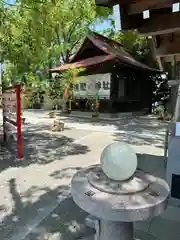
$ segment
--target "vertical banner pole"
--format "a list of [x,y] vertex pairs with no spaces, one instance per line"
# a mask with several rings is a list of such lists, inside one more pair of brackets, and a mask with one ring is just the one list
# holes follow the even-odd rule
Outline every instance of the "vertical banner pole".
[[22,140],[21,125],[21,86],[18,86],[16,89],[16,93],[17,109],[17,136],[18,152],[18,159],[19,161],[22,157]]

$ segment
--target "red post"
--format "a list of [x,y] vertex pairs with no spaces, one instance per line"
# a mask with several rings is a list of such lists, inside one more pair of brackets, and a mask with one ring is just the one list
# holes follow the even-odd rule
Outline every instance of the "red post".
[[17,123],[17,136],[18,152],[18,159],[19,161],[22,157],[22,140],[21,125],[21,86],[18,86],[16,89],[16,97],[17,101],[16,99],[17,105],[17,115],[16,119]]
[[64,92],[64,96],[67,97],[68,97],[69,92],[68,94],[68,88],[66,87]]

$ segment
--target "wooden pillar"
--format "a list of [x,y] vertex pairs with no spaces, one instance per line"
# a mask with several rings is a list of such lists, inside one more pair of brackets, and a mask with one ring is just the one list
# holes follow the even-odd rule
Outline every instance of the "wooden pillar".
[[[175,85],[174,96],[175,100],[174,109],[174,113],[173,120],[177,122],[180,121],[180,84],[176,84],[178,85]],[[173,79],[174,81],[179,80],[179,76],[178,72],[179,72],[177,68],[179,68],[179,66],[177,66],[176,57],[173,57],[173,64],[172,68],[173,74],[172,73]]]
[[110,113],[113,113],[113,95],[114,87],[113,83],[114,85],[113,76],[113,72],[111,73],[110,88],[110,97],[108,107]]
[[157,62],[160,70],[163,71],[164,71],[164,70],[161,57],[157,57]]
[[[172,115],[172,119],[175,121],[180,121],[180,89],[179,82],[180,78],[179,73],[180,69],[179,68],[180,66],[177,65],[177,57],[174,55],[172,55],[170,60],[172,61],[170,63],[168,58],[168,61],[171,66],[169,70],[169,77],[168,77],[170,81],[169,81],[171,88],[170,99],[168,109],[169,113]],[[165,60],[167,60],[166,58],[165,56]],[[166,68],[165,70],[167,70]]]
[[110,95],[110,106],[109,104],[110,112],[112,113],[116,111],[114,104],[116,102],[118,94],[119,82],[118,83],[119,79],[120,78],[118,78],[116,68],[114,68],[111,75],[111,80]]
[[148,108],[148,113],[151,114],[152,112],[152,103],[153,95],[152,82],[152,78],[151,80],[149,76],[146,76],[147,80],[147,90],[148,98],[147,102],[148,100],[147,104]]

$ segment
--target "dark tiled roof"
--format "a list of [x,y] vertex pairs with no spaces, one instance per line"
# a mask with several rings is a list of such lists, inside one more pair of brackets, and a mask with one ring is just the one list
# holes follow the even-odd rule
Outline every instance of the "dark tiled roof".
[[128,53],[124,50],[122,45],[119,43],[115,41],[109,39],[103,36],[93,32],[91,32],[88,36],[88,37],[93,43],[96,46],[108,54],[114,55],[119,61],[118,62],[129,66],[132,67],[138,68],[140,70],[145,70],[153,72],[160,72],[159,70],[155,69],[153,69],[144,64],[139,62],[136,60]]
[[[155,72],[153,73],[160,72],[160,71],[156,69],[153,69],[144,64],[139,62],[136,60],[128,53],[124,50],[122,44],[107,38],[99,34],[90,31],[87,35],[86,39],[70,62],[70,63],[60,66],[50,70],[52,72],[64,70],[68,69],[84,67],[84,68],[103,62],[107,61],[111,59],[116,59],[117,64],[122,64],[139,70],[142,71]],[[83,52],[86,47],[86,45],[90,40],[93,44],[95,46],[105,53],[106,55],[99,56],[78,60],[80,61],[76,60],[79,58],[81,52]]]

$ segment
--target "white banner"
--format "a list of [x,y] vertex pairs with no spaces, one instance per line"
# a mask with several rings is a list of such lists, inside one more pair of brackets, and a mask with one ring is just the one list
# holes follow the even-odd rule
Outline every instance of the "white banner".
[[89,96],[93,96],[95,97],[97,93],[100,99],[110,99],[110,92],[111,78],[111,74],[109,73],[105,74],[100,74],[84,76],[78,78],[78,85],[77,83],[74,87],[73,95],[74,93],[74,98],[78,99],[83,98],[81,99],[88,98]]

